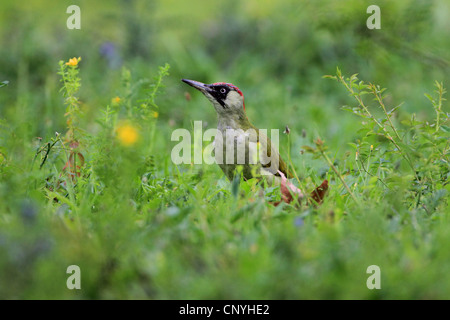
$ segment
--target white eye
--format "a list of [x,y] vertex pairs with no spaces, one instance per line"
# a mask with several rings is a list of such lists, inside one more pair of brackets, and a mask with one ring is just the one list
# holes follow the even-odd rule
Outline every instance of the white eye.
[[220,91],[220,93],[225,94],[226,93],[226,89],[225,88],[221,88]]

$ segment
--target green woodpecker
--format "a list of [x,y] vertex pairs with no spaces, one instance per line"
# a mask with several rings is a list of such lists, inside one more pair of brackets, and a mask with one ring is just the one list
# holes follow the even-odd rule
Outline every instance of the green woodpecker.
[[197,81],[182,79],[182,81],[202,92],[214,106],[218,117],[217,133],[215,137],[214,144],[216,161],[228,178],[232,180],[234,176],[236,167],[242,165],[242,174],[245,179],[249,179],[255,176],[266,176],[268,183],[271,184],[281,181],[281,179],[292,178],[292,174],[289,172],[286,164],[282,159],[277,150],[273,147],[269,138],[252,124],[248,119],[245,110],[244,97],[242,91],[237,87],[229,83],[221,83],[205,84]]

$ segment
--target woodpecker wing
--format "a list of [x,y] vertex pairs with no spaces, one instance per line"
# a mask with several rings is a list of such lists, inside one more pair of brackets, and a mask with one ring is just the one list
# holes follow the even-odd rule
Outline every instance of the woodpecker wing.
[[288,169],[286,164],[281,157],[278,151],[273,148],[270,139],[258,129],[258,142],[260,146],[261,151],[260,156],[262,159],[261,164],[263,168],[271,173],[276,176],[280,176],[279,171],[280,171],[288,178],[293,178],[292,173]]

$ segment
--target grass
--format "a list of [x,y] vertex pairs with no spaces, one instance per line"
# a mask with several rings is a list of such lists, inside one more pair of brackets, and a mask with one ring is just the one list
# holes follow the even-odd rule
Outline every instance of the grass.
[[[35,10],[47,13],[49,24],[32,29],[32,21],[25,19],[8,40],[10,51],[1,52],[0,107],[0,273],[0,297],[4,299],[379,299],[450,299],[449,225],[450,125],[444,82],[448,83],[446,56],[425,54],[424,47],[445,47],[433,31],[441,20],[436,18],[430,28],[423,21],[445,2],[420,8],[423,13],[412,27],[402,9],[414,16],[416,8],[407,0],[386,11],[381,30],[368,44],[365,31],[358,29],[366,10],[356,1],[343,5],[333,5],[335,16],[311,2],[300,11],[292,1],[264,7],[250,1],[245,5],[209,7],[203,13],[199,2],[191,5],[198,10],[193,17],[181,14],[184,5],[170,11],[170,4],[156,2],[150,11],[143,2],[134,1],[125,9],[118,3],[107,8],[112,17],[125,10],[124,18],[108,20],[106,15],[98,15],[107,26],[96,33],[70,33],[59,48],[49,35],[58,16],[35,3]],[[192,131],[192,121],[203,120],[209,128],[216,126],[214,111],[203,96],[182,86],[181,77],[208,82],[233,81],[244,91],[249,119],[259,128],[290,128],[290,135],[280,134],[280,151],[295,172],[294,183],[309,193],[326,178],[330,189],[322,205],[270,205],[280,197],[277,187],[262,191],[253,181],[227,181],[218,165],[174,165],[170,159],[172,130],[182,127]],[[81,291],[66,288],[68,266],[79,265],[81,272]],[[381,289],[369,290],[366,285],[369,265],[381,267]],[[98,52],[95,37],[103,39],[108,31],[115,36],[114,46],[107,54]],[[82,30],[93,23],[94,6],[83,21]],[[210,32],[199,36],[184,25],[194,26]],[[220,28],[232,17],[235,28]],[[392,46],[388,39],[409,39]],[[12,2],[7,5],[21,13],[22,8]],[[153,25],[167,26],[158,34]],[[277,36],[289,32],[297,36],[290,38]],[[123,31],[110,21],[124,23]],[[388,21],[399,21],[394,31]],[[293,39],[302,39],[302,51]],[[331,30],[340,30],[333,38]]]

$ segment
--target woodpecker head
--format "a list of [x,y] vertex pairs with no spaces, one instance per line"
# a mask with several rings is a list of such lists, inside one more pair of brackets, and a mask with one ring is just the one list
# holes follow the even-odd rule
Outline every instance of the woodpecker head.
[[192,80],[182,79],[182,81],[197,89],[203,93],[212,103],[216,111],[220,115],[225,115],[238,114],[240,115],[245,114],[245,110],[244,97],[242,91],[237,87],[232,84],[222,82],[209,84],[205,84],[197,81]]

